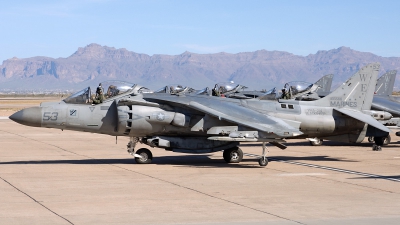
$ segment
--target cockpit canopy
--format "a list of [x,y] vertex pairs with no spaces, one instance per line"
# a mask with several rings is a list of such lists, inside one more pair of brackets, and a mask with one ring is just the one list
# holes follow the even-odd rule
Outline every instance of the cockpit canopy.
[[246,88],[246,87],[239,84],[237,84],[237,85],[232,82],[222,82],[216,84],[213,89],[213,95],[217,96],[224,95],[229,93],[239,92]]
[[[64,102],[72,104],[89,104],[93,103],[97,99],[101,99],[101,102],[106,100],[126,93],[131,91],[135,85],[127,82],[119,81],[107,81],[99,84],[98,88],[91,89],[90,86],[74,94],[63,100]],[[145,94],[147,89],[146,87],[144,91],[142,86],[141,90]],[[96,91],[92,94],[92,90]]]
[[223,94],[224,93],[234,90],[238,85],[235,84],[231,82],[221,82],[223,83],[219,83],[215,85],[214,89],[218,90],[219,92]]
[[314,84],[306,82],[300,81],[292,81],[294,82],[289,82],[285,84],[284,88],[285,90],[293,95],[297,95],[298,93],[302,93],[310,91]]
[[182,85],[176,84],[173,84],[166,86],[154,92],[157,93],[168,93],[172,94],[185,93],[189,93],[194,91],[195,90],[189,87],[183,87]]

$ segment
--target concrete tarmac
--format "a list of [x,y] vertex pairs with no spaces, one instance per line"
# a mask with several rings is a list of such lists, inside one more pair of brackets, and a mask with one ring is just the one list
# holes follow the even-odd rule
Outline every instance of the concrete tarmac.
[[[213,224],[217,225],[230,224],[400,224],[400,138],[392,134],[392,143],[380,152],[373,152],[369,142],[356,145],[325,141],[323,146],[310,146],[306,140],[289,141],[286,151],[270,146],[270,162],[264,169],[258,165],[257,159],[248,156],[239,164],[228,164],[223,161],[221,152],[201,155],[180,154],[153,148],[153,165],[138,165],[126,151],[127,138],[119,138],[117,145],[113,136],[23,126],[4,118],[0,122],[0,224]],[[242,144],[243,151],[250,154],[261,154],[261,145],[257,143]]]

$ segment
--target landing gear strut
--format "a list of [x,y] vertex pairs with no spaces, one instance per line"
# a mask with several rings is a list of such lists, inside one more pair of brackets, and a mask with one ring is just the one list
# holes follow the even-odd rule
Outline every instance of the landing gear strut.
[[268,162],[268,160],[266,156],[268,152],[269,152],[265,142],[263,142],[262,145],[262,155],[258,162],[259,162],[259,165],[263,167],[267,166]]
[[127,149],[128,153],[135,157],[135,159],[136,163],[141,164],[150,164],[152,161],[153,156],[150,150],[146,148],[142,148],[135,152],[135,150],[136,144],[141,140],[137,137],[132,137],[131,136],[130,141],[127,146]]
[[385,137],[374,137],[374,141],[375,143],[372,148],[373,151],[381,151],[382,149],[382,145],[383,147]]
[[229,149],[224,150],[223,155],[224,160],[228,163],[238,163],[242,161],[243,155],[243,151],[238,147],[234,147]]

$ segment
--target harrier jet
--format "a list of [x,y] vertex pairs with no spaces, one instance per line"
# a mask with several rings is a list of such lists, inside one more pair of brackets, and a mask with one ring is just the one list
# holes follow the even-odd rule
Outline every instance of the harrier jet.
[[128,152],[134,156],[137,163],[151,163],[153,156],[152,152],[147,148],[135,149],[137,142],[171,151],[187,153],[201,153],[214,152],[223,150],[223,159],[229,163],[237,163],[241,161],[243,156],[242,150],[238,147],[240,142],[262,142],[262,154],[258,161],[261,166],[266,166],[268,162],[266,155],[266,142],[285,150],[284,139],[315,137],[346,142],[359,142],[367,135],[374,136],[377,146],[381,146],[382,138],[388,135],[389,130],[373,118],[360,111],[370,107],[379,67],[379,63],[373,63],[363,68],[337,90],[329,94],[326,98],[310,102],[287,103],[283,101],[262,101],[258,99],[244,99],[218,98],[206,95],[197,95],[154,93],[144,87],[123,82],[103,83],[100,89],[112,86],[116,95],[105,96],[100,104],[92,104],[93,100],[89,99],[91,89],[87,88],[60,102],[50,103],[43,103],[38,107],[33,107],[21,110],[10,116],[10,119],[22,124],[30,126],[72,130],[129,137]]
[[374,110],[380,110],[385,111],[390,113],[395,117],[400,117],[400,100],[398,97],[392,96],[393,89],[397,72],[396,70],[393,70],[386,73],[379,78],[377,82],[377,85],[371,108]]

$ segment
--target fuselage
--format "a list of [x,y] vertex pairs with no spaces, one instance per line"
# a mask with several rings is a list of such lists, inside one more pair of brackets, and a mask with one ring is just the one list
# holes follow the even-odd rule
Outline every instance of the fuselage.
[[[206,137],[211,135],[207,132],[212,126],[238,126],[231,122],[217,119],[184,107],[174,106],[173,108],[169,107],[152,107],[141,105],[119,106],[117,104],[118,100],[126,97],[142,100],[142,96],[127,96],[129,95],[108,99],[102,103],[97,105],[85,104],[70,104],[62,101],[57,103],[44,103],[39,107],[35,109],[35,113],[41,115],[35,115],[36,121],[33,122],[36,126],[105,134],[115,136],[129,136],[142,137],[159,135],[170,136],[202,136]],[[282,119],[289,124],[300,130],[304,134],[299,136],[285,138],[312,138],[316,137],[327,138],[334,136],[341,136],[352,132],[356,135],[365,128],[365,123],[359,121],[337,112],[331,107],[305,106],[294,103],[282,103],[275,101],[243,100],[202,96],[186,96],[194,100],[205,99],[211,101],[218,99],[219,103],[228,106],[231,104],[237,105],[274,117]],[[355,142],[356,138],[344,138],[343,141],[350,142]],[[32,115],[25,115],[25,117],[32,117]]]

